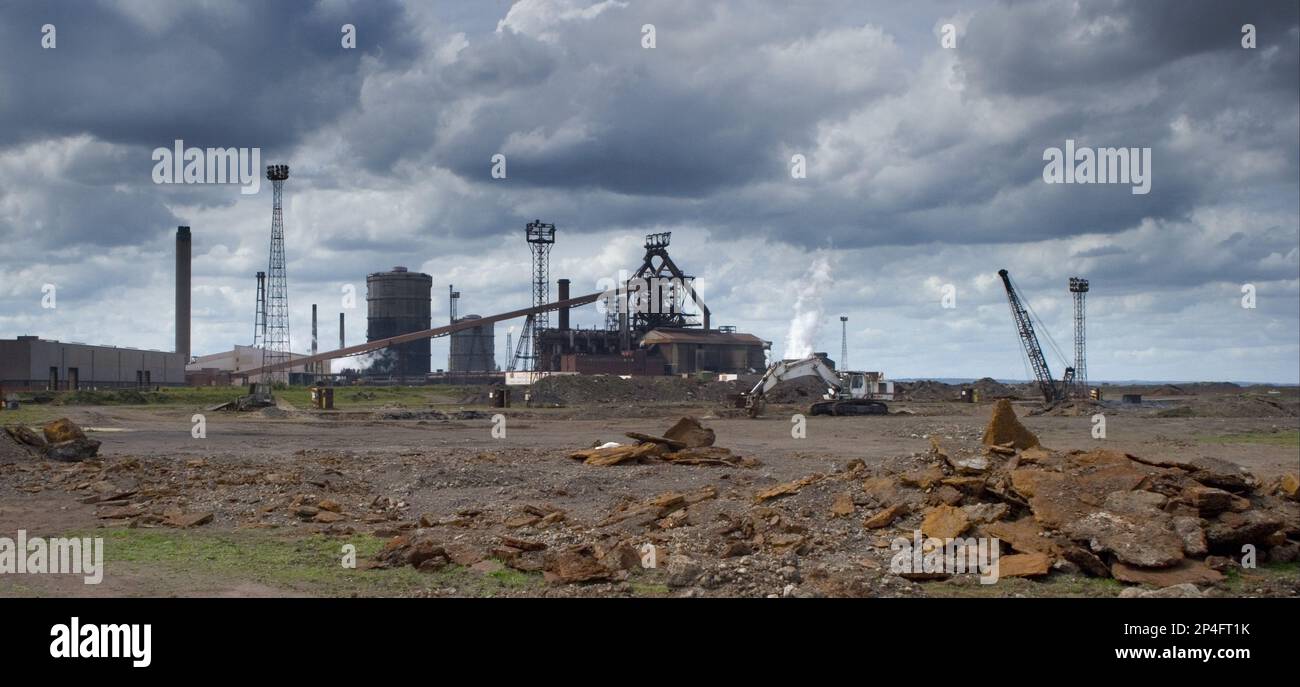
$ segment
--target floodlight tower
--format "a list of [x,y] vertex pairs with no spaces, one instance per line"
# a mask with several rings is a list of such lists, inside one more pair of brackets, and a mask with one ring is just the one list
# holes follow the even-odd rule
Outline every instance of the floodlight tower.
[[1069,291],[1073,294],[1074,310],[1074,352],[1075,392],[1078,397],[1085,399],[1089,397],[1089,390],[1086,365],[1086,295],[1089,290],[1089,280],[1072,276],[1069,280]]
[[[549,255],[555,240],[555,225],[536,219],[526,225],[526,238],[532,254],[533,276],[533,307],[541,306],[549,303]],[[511,369],[518,369],[518,362],[526,362],[530,371],[536,371],[541,351],[541,333],[549,328],[549,317],[547,311],[532,314],[525,322],[525,330],[521,335],[515,357],[516,361],[511,365]]]
[[842,341],[840,363],[840,370],[848,370],[847,326],[847,316],[840,316],[840,320],[842,324]]
[[[289,167],[285,165],[268,165],[266,170],[267,178],[272,182],[273,194],[273,206],[266,303],[265,346],[263,350],[263,366],[288,362],[290,355],[289,317],[287,291],[287,282],[282,205],[283,186],[289,175]],[[285,367],[265,374],[264,382],[288,381],[288,371]]]

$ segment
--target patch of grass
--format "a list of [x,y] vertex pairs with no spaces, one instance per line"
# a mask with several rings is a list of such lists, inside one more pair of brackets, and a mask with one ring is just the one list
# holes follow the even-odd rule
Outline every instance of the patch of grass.
[[132,575],[157,576],[161,593],[234,587],[242,583],[258,583],[293,593],[327,596],[390,596],[423,589],[454,587],[459,595],[490,596],[505,590],[515,590],[541,584],[541,577],[507,569],[484,575],[453,565],[431,574],[406,567],[379,571],[342,568],[343,544],[355,545],[358,566],[380,551],[386,540],[363,534],[338,539],[317,535],[296,538],[262,531],[215,532],[118,528],[73,533],[66,536],[103,537],[105,541],[105,577],[111,578],[115,569],[127,569]]
[[1300,562],[1291,562],[1287,563],[1265,563],[1253,569],[1228,568],[1225,573],[1224,589],[1233,595],[1243,595],[1253,593],[1255,589],[1280,583],[1294,586],[1300,583]]
[[19,410],[0,410],[0,426],[9,425],[27,425],[34,426],[43,424],[62,416],[60,409],[42,405],[20,405]]
[[633,595],[638,596],[645,596],[652,597],[667,596],[671,594],[669,587],[665,584],[661,583],[653,583],[633,580],[630,583]]
[[500,583],[504,587],[523,587],[530,586],[534,581],[524,572],[510,568],[504,568],[491,573],[488,576]]
[[977,578],[966,578],[959,582],[957,577],[944,581],[920,582],[926,596],[949,597],[1003,598],[1018,595],[1029,597],[1113,597],[1118,595],[1125,585],[1111,578],[1095,578],[1080,574],[1066,574],[1056,573],[1043,578],[1000,578],[997,583],[986,585],[978,583]]
[[1282,430],[1278,431],[1262,431],[1222,435],[1202,436],[1197,438],[1201,443],[1216,444],[1243,444],[1264,445],[1284,447],[1300,447],[1300,430]]
[[297,592],[327,595],[375,595],[390,594],[424,587],[428,580],[414,569],[372,571],[342,568],[342,545],[355,544],[358,564],[373,555],[383,546],[383,541],[367,534],[339,540],[318,535],[294,539],[261,532],[212,533],[197,531],[130,529],[106,529],[80,533],[72,536],[105,537],[105,576],[111,576],[114,564],[126,564],[137,573],[156,572],[160,579],[176,576],[191,578],[200,585],[208,578],[215,582],[253,582]]

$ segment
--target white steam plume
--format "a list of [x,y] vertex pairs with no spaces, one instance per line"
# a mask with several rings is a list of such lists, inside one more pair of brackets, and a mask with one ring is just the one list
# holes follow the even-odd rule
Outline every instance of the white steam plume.
[[833,282],[831,261],[825,253],[819,253],[796,286],[797,291],[794,311],[784,343],[784,358],[789,359],[803,358],[811,355],[814,351],[816,337],[824,315],[823,298]]

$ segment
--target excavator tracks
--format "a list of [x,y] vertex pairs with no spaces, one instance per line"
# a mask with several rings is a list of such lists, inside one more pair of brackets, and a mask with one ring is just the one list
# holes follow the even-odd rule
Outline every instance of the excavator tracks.
[[888,407],[884,402],[866,399],[848,399],[846,400],[828,400],[815,403],[810,408],[810,415],[856,416],[861,415],[888,415]]

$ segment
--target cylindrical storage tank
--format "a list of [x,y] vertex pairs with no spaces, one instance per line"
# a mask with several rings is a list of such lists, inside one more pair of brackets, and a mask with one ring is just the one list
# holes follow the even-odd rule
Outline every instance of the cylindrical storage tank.
[[[389,271],[370,274],[367,278],[367,301],[368,307],[367,342],[431,328],[431,299],[432,277],[426,274],[409,272],[407,268],[398,266]],[[426,338],[392,347],[377,357],[369,370],[373,373],[423,379],[430,372],[430,340]]]
[[[492,324],[484,324],[478,326],[454,332],[450,336],[450,371],[467,373],[476,372],[495,372],[494,349],[494,329]],[[458,319],[458,322],[481,319],[479,315],[467,315]]]

